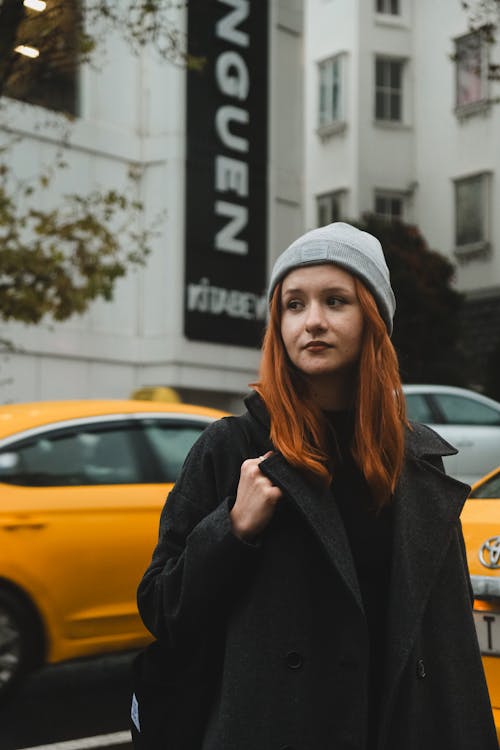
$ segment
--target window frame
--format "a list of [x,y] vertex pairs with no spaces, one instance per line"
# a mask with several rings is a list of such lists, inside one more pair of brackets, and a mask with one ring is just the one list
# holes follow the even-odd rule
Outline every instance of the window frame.
[[[317,226],[322,226],[336,221],[340,221],[344,219],[346,215],[345,205],[347,194],[347,189],[341,188],[316,195],[316,220]],[[320,218],[321,205],[324,201],[325,205],[329,200],[334,201],[338,201],[339,209],[336,215],[330,210],[326,210],[324,214],[328,214],[328,220],[324,221]]]
[[[381,15],[386,15],[390,17],[399,17],[402,15],[402,11],[401,4],[402,0],[375,0],[375,10],[376,14]],[[395,4],[397,7],[396,11],[392,10]],[[384,6],[381,10],[378,5]],[[387,6],[391,6],[388,11]]]
[[[376,188],[374,192],[373,213],[381,219],[391,223],[395,221],[405,221],[407,217],[407,194],[402,191]],[[401,213],[398,217],[391,212],[390,213],[377,211],[377,199],[390,201],[399,200],[401,201]]]
[[[317,62],[317,131],[319,135],[327,135],[342,131],[346,125],[346,118],[345,114],[346,104],[346,78],[347,56],[345,52],[339,52]],[[339,91],[337,112],[333,112],[333,75],[324,84],[326,92],[327,103],[325,107],[322,106],[322,97],[323,85],[322,72],[325,70],[333,71],[333,65],[337,65],[337,83]]]
[[[454,252],[457,258],[463,260],[469,260],[478,257],[485,257],[491,252],[491,243],[490,239],[491,223],[490,219],[491,209],[491,172],[487,170],[458,177],[453,179],[454,189]],[[459,242],[460,226],[460,219],[463,214],[463,208],[459,208],[459,189],[466,183],[480,179],[481,193],[477,200],[477,205],[482,213],[480,217],[481,234],[479,238],[464,242]]]
[[[454,53],[453,58],[455,62],[455,88],[454,92],[455,112],[458,115],[472,114],[475,112],[483,110],[490,102],[489,98],[490,90],[488,74],[489,66],[489,46],[484,37],[484,32],[481,28],[465,33],[453,39],[454,45]],[[477,98],[470,101],[460,101],[460,56],[459,46],[467,40],[474,38],[478,40],[478,44],[480,63],[479,61],[480,69],[478,78],[480,94]],[[461,69],[467,75],[470,71]]]
[[[64,6],[63,12],[59,14],[60,27],[53,29],[53,33],[47,35],[44,25],[44,16],[54,12],[49,0],[45,9],[41,11],[27,9],[25,17],[19,26],[19,35],[14,44],[21,42],[37,48],[40,54],[34,58],[26,57],[13,48],[12,69],[4,84],[3,95],[13,102],[18,102],[34,107],[39,107],[52,113],[73,117],[80,117],[82,109],[81,82],[81,52],[79,46],[80,28],[82,24],[82,0],[72,0]],[[42,40],[40,45],[37,39]]]
[[[406,103],[405,99],[407,58],[398,57],[376,53],[374,59],[374,121],[378,125],[400,126],[405,124],[405,107]],[[399,65],[400,88],[393,88],[390,80],[381,85],[377,82],[378,64]],[[399,118],[379,116],[378,107],[379,95],[384,96],[384,108],[387,112],[387,102],[389,102],[388,108],[390,115],[392,106],[392,97],[397,94],[399,101]],[[392,78],[392,68],[387,77],[387,72],[383,73],[385,77]]]

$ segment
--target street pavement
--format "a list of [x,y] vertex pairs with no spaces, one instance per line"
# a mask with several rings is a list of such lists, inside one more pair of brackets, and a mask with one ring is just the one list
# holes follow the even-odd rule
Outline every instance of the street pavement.
[[112,750],[131,750],[128,721],[130,697],[130,664],[133,653],[129,652],[124,654],[112,655],[86,660],[80,660],[43,668],[28,678],[14,696],[0,707],[0,750],[23,750],[28,747],[43,750],[98,750],[103,747]]

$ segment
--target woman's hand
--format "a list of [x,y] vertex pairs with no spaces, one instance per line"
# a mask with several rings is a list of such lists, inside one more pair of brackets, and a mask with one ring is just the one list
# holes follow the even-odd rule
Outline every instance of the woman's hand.
[[274,486],[271,482],[259,469],[259,463],[273,453],[269,451],[265,455],[252,459],[245,460],[242,465],[235,503],[230,513],[234,533],[239,537],[245,540],[250,540],[264,530],[269,523],[275,511],[276,506],[283,493],[278,487]]

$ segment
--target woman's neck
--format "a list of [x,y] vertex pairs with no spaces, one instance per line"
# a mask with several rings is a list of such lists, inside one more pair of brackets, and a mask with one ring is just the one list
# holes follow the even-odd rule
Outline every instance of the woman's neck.
[[314,378],[309,382],[311,396],[316,405],[323,411],[338,411],[352,408],[354,399],[354,384],[353,380],[347,383],[346,379],[342,379],[328,377],[319,379]]

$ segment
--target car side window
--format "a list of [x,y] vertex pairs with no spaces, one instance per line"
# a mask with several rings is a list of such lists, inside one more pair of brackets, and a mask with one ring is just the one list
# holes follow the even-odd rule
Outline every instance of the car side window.
[[162,472],[161,481],[170,483],[176,481],[188,452],[207,425],[203,423],[199,424],[187,423],[189,424],[169,423],[165,420],[151,420],[144,423],[145,433],[161,466]]
[[82,426],[75,429],[49,432],[20,442],[7,447],[0,452],[0,482],[29,486],[66,486],[137,483],[142,482],[142,477],[132,437],[133,427],[118,426],[106,429],[93,426]]
[[500,412],[486,405],[466,397],[448,394],[432,394],[437,402],[445,417],[446,423],[458,425],[500,425]]
[[406,394],[405,397],[407,409],[407,416],[412,421],[426,423],[432,423],[435,421],[429,404],[426,398],[423,394],[418,394]]

